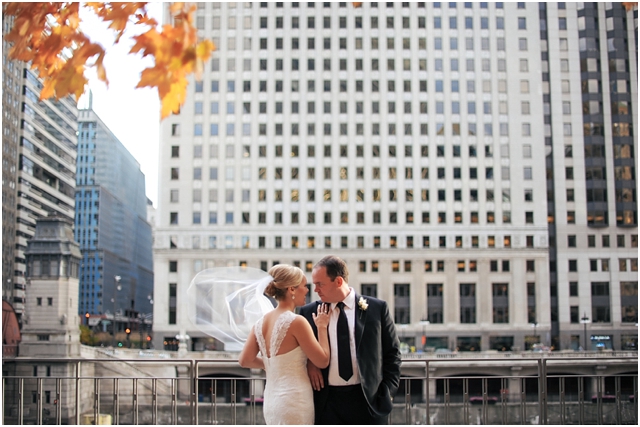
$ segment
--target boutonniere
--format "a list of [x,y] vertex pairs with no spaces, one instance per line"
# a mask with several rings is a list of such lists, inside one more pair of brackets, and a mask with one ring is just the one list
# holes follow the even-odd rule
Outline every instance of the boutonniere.
[[366,299],[362,297],[360,297],[358,303],[359,308],[361,309],[360,317],[361,319],[362,313],[362,312],[366,311],[368,307],[368,303]]

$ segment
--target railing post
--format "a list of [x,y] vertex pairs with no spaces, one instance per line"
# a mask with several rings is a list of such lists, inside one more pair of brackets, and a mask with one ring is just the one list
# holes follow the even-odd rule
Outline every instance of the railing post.
[[565,416],[566,411],[565,392],[565,378],[564,376],[559,378],[559,382],[560,406],[560,412],[561,424],[565,424],[566,423]]
[[430,384],[429,364],[429,360],[425,361],[426,367],[425,366],[426,374],[426,392],[425,399],[426,405],[425,403],[426,409],[426,424],[429,425],[431,424],[430,417],[430,389],[429,382]]
[[450,424],[450,380],[449,378],[445,378],[444,380],[443,378],[444,403],[445,409],[445,423],[446,425]]
[[584,425],[585,423],[585,418],[584,414],[585,406],[585,380],[584,376],[580,376],[578,384],[579,392],[579,410],[580,408],[579,415],[579,424]]
[[152,381],[152,425],[157,425],[158,406],[157,395],[157,378],[153,378]]
[[100,411],[99,408],[99,380],[98,378],[94,378],[94,406],[93,404],[94,410],[94,425],[98,425],[100,423],[99,418]]
[[508,390],[508,379],[503,377],[502,379],[501,377],[501,390],[500,394],[501,400],[501,406],[502,424],[505,425],[507,424],[508,415],[507,412],[507,395],[506,390]]
[[526,403],[527,405],[526,398],[526,378],[522,377],[520,379],[521,384],[520,389],[521,414],[521,424],[525,424],[526,422]]
[[76,421],[76,425],[80,425],[81,408],[80,397],[80,385],[81,367],[81,363],[78,359],[76,362],[75,372],[76,370],[75,383],[76,387],[75,388],[75,401],[76,411],[75,415]]
[[236,386],[237,386],[236,379],[232,379],[231,382],[231,406],[232,420],[232,424],[237,424],[237,416],[236,397],[237,393]]
[[198,379],[198,364],[194,363],[194,359],[189,361],[189,366],[191,374],[191,386],[192,390],[191,397],[191,416],[192,424],[197,425],[198,423],[198,401],[197,397]]
[[177,378],[172,378],[171,385],[171,424],[175,425],[176,423],[177,425],[177,407],[176,394],[177,382]]
[[470,422],[469,417],[469,397],[468,382],[468,378],[464,378],[463,381],[463,404],[464,422],[466,423]]
[[136,425],[139,423],[138,420],[138,415],[139,411],[138,404],[138,378],[133,378],[132,389],[133,394],[132,399],[133,397],[132,406],[132,410],[133,424]]
[[36,408],[37,406],[36,423],[38,425],[42,425],[42,408],[43,410],[42,403],[42,378],[37,376],[36,381],[37,382],[36,389],[36,395],[37,403]]
[[538,361],[538,387],[539,409],[539,424],[547,424],[546,415],[546,407],[547,409],[546,400],[546,359],[542,356]]
[[114,412],[113,419],[113,424],[118,426],[119,422],[119,380],[118,378],[114,378],[114,396],[113,401],[114,399],[113,408]]
[[19,380],[18,391],[18,424],[23,426],[24,422],[23,418],[24,416],[24,408],[23,410],[24,402],[24,378],[20,378]]
[[603,401],[602,396],[603,392],[602,388],[604,380],[604,377],[600,376],[596,376],[597,390],[597,410],[598,422],[601,426],[603,423],[603,406],[602,408]]
[[615,385],[616,407],[616,423],[618,424],[622,424],[622,418],[621,397],[620,378],[619,376],[615,376]]
[[56,413],[56,424],[61,426],[62,422],[61,399],[61,385],[62,379],[57,377],[56,382],[56,395],[55,399]]
[[633,379],[634,403],[633,408],[634,406],[634,414],[635,424],[639,423],[638,422],[638,376],[636,375]]

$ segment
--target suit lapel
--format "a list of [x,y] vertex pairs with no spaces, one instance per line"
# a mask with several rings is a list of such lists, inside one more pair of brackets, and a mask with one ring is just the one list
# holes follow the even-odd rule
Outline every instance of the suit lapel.
[[366,323],[367,311],[363,311],[359,306],[358,303],[360,296],[356,292],[355,299],[355,333],[354,337],[355,337],[356,352],[357,354],[363,334],[365,325]]

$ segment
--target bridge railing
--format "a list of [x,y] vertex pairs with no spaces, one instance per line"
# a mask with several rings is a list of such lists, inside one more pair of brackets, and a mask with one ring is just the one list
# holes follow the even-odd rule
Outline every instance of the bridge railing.
[[[241,369],[235,359],[162,359],[145,357],[141,358],[43,359],[23,358],[3,361],[3,424],[88,424],[189,425],[212,424],[250,425],[264,424],[261,404],[265,381],[262,371]],[[569,359],[565,357],[545,357],[505,363],[505,358],[403,359],[401,380],[390,418],[390,424],[637,424],[638,358],[625,356]]]

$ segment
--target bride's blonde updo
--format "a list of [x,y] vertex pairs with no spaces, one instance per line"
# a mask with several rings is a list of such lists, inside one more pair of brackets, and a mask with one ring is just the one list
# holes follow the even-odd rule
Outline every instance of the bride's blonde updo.
[[279,300],[283,299],[286,295],[288,288],[300,285],[305,276],[303,271],[299,268],[294,266],[283,264],[278,264],[271,268],[268,273],[273,279],[266,288],[264,292],[267,295]]

